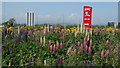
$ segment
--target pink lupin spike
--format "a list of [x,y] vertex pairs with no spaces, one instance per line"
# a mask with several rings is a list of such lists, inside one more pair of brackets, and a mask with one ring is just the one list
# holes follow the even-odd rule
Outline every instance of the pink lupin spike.
[[52,52],[52,44],[50,47],[50,52]]
[[85,45],[84,50],[85,51],[87,51],[88,47],[89,46]]
[[48,46],[50,49],[50,45],[53,43],[50,41],[49,41]]
[[88,50],[88,55],[92,54],[91,53],[91,47],[89,47]]
[[106,55],[108,55],[110,52],[108,49],[105,54]]
[[78,42],[78,50],[82,49],[81,48],[80,42]]
[[76,49],[74,49],[74,55],[76,55]]
[[102,50],[101,55],[101,59],[104,59],[104,50]]
[[61,41],[60,46],[61,49],[63,45]]
[[90,47],[92,47],[92,40],[90,40]]
[[107,40],[106,43],[107,46],[109,44],[109,40]]
[[55,53],[56,49],[56,45],[55,44],[53,50]]
[[85,36],[84,39],[84,41],[87,41],[87,36]]
[[56,41],[56,46],[58,50],[59,47],[59,43],[60,42]]

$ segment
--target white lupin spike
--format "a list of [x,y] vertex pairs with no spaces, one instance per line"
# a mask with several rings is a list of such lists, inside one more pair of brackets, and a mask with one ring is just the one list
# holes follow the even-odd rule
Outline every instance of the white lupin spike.
[[44,60],[44,65],[46,65],[46,60]]
[[82,28],[83,28],[81,23],[81,30],[80,30],[82,34]]
[[70,52],[72,48],[72,46],[69,48],[68,49],[66,54],[67,56]]
[[75,39],[77,34],[76,32],[76,30],[75,33],[74,32],[75,35]]
[[18,25],[18,35],[20,33],[20,29]]
[[40,38],[40,42],[42,45],[42,35]]
[[77,35],[78,31],[75,31],[75,38]]
[[88,35],[87,41],[89,41],[89,32]]
[[83,34],[85,31],[85,26],[83,26]]
[[49,33],[49,24],[47,25],[48,31]]
[[43,42],[45,45],[45,37],[44,35]]
[[92,36],[92,29],[90,29],[90,33]]
[[115,22],[114,27],[116,30],[116,24]]

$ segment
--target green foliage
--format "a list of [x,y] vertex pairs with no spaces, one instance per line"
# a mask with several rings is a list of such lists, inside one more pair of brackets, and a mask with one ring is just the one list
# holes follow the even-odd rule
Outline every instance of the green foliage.
[[[7,42],[3,42],[2,55],[2,60],[3,66],[8,66],[8,64],[11,60],[13,66],[22,66],[29,65],[30,63],[30,57],[32,57],[32,62],[31,60],[32,65],[39,66],[56,66],[55,61],[56,63],[56,59],[62,57],[63,59],[63,66],[82,66],[84,65],[84,61],[91,61],[94,66],[117,66],[118,64],[118,60],[115,58],[118,58],[118,56],[116,52],[114,51],[116,47],[116,43],[117,45],[120,41],[120,32],[116,32],[116,33],[114,36],[112,33],[105,31],[99,31],[93,32],[93,35],[89,35],[89,39],[87,43],[87,44],[89,48],[91,38],[93,44],[91,48],[91,55],[87,55],[89,54],[82,48],[82,50],[78,50],[78,45],[77,47],[78,41],[83,45],[84,41],[85,33],[78,33],[76,37],[75,38],[74,32],[72,33],[66,32],[65,35],[65,39],[62,39],[61,36],[61,32],[56,33],[54,32],[48,32],[50,33],[43,35],[45,34],[38,33],[38,35],[37,36],[37,32],[33,31],[30,35],[31,36],[26,37],[26,39],[27,41],[24,40],[25,36],[21,35],[19,43],[15,44],[13,44],[13,43],[17,37],[18,39],[18,34],[15,30],[14,32],[14,36],[10,34],[7,34],[3,37],[6,37],[7,41],[6,39]],[[61,42],[63,43],[63,47],[56,50],[56,52],[50,52],[49,48],[48,47],[48,43],[50,39],[52,43],[52,45],[56,44],[56,41]],[[105,51],[109,49],[107,45],[105,44],[108,39],[110,42],[109,47],[110,45],[110,54],[106,55],[103,61],[100,56],[101,52],[102,49],[106,50]],[[45,36],[46,40],[45,39],[45,44],[41,43],[37,40],[36,39],[41,37]],[[72,47],[71,51],[69,55],[66,55],[67,51],[71,46],[73,46]],[[13,52],[11,57],[9,48],[11,47],[13,48]],[[77,50],[76,55],[74,55],[74,49],[76,49]],[[75,26],[66,26],[67,28],[71,28]],[[44,65],[44,60],[46,60],[46,65]],[[108,60],[108,62],[105,61]],[[32,37],[35,36],[37,37]],[[87,65],[89,66],[88,63]]]
[[2,23],[2,25],[4,25],[6,27],[13,27],[15,24],[15,19],[14,18],[10,18],[9,21]]

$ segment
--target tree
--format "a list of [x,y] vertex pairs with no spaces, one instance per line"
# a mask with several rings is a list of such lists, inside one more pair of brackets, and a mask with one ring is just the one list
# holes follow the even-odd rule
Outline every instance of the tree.
[[120,21],[118,24],[118,28],[120,28]]
[[108,27],[114,27],[115,22],[108,22]]
[[109,21],[108,24],[109,28],[111,25],[111,23]]
[[14,26],[16,21],[15,20],[14,18],[10,18],[9,20],[1,24],[4,25],[6,27],[13,27]]

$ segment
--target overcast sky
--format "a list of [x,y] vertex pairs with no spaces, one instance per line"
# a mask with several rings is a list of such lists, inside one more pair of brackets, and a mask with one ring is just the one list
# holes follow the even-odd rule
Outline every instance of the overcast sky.
[[50,23],[55,24],[59,23],[57,24],[62,24],[63,22],[63,17],[64,19],[64,23],[67,24],[79,24],[83,22],[83,6],[91,6],[93,7],[92,24],[99,25],[106,25],[108,21],[109,22],[117,22],[118,20],[118,3],[116,2],[6,2],[4,3],[3,4],[3,15],[4,13],[3,17],[4,17],[3,21],[6,21],[10,19],[11,18],[15,18],[17,22],[18,23],[22,23],[22,24],[26,22],[26,15],[25,17],[26,12],[34,12],[35,14],[36,20],[35,18],[35,23],[37,24]]

